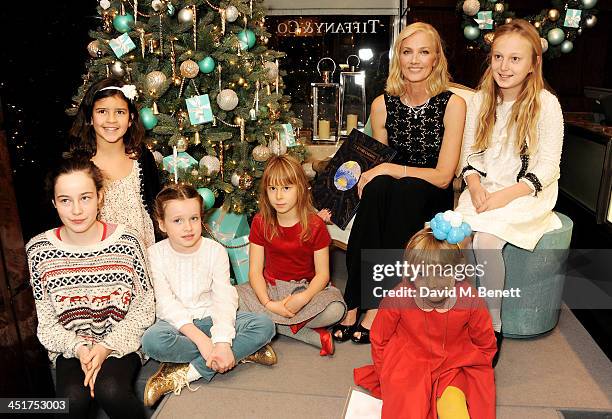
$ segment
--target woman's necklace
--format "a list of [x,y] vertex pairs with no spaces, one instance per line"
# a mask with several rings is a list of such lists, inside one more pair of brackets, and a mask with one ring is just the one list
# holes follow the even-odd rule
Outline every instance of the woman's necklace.
[[410,96],[406,93],[400,97],[401,103],[405,105],[407,109],[409,119],[418,119],[424,116],[424,111],[428,108],[429,102],[431,98],[428,98],[423,104],[415,106],[410,106]]

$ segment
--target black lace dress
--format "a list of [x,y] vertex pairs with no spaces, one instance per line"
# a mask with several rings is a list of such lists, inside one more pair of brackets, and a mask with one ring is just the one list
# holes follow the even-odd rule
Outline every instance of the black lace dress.
[[[430,219],[437,213],[452,209],[453,203],[452,185],[445,189],[441,189],[419,178],[408,177],[397,179],[387,175],[378,176],[368,183],[364,189],[349,239],[346,258],[348,274],[348,280],[345,292],[345,299],[349,310],[358,307],[365,309],[373,308],[372,288],[381,284],[373,282],[371,267],[366,264],[362,265],[361,249],[403,249],[410,238]],[[393,163],[415,167],[430,168],[436,167],[444,133],[443,117],[452,92],[445,91],[429,99],[425,104],[415,107],[410,107],[403,104],[398,97],[385,94],[384,98],[387,112],[386,124],[388,143],[398,152]]]

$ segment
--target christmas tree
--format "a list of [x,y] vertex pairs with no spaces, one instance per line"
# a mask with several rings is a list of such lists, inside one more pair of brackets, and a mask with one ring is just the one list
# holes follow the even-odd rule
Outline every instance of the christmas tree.
[[[292,128],[301,128],[301,121],[290,112],[290,97],[283,95],[283,84],[278,63],[285,53],[270,50],[266,46],[269,36],[265,28],[265,11],[260,0],[211,0],[100,0],[97,9],[103,24],[89,33],[93,40],[86,46],[91,58],[86,65],[87,70],[69,113],[74,113],[88,87],[100,79],[110,76],[121,77],[138,88],[137,104],[142,122],[147,130],[146,145],[152,150],[167,180],[189,183],[198,188],[209,208],[221,196],[225,208],[234,212],[251,214],[257,211],[257,188],[266,160],[272,153],[281,154],[294,144]],[[303,160],[305,148],[298,144],[289,149],[290,153]]]

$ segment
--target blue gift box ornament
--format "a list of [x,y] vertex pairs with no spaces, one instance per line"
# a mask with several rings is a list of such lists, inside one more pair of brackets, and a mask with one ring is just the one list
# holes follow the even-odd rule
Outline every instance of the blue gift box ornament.
[[493,12],[491,11],[482,11],[478,12],[477,17],[474,19],[478,24],[479,29],[493,29]]
[[581,16],[582,10],[576,9],[567,9],[564,21],[564,26],[567,27],[577,28],[580,26]]
[[293,147],[297,145],[294,131],[292,125],[288,123],[284,124],[281,124],[282,129],[280,133],[280,139],[285,142],[288,147]]
[[124,34],[114,39],[110,40],[109,45],[115,54],[117,58],[120,58],[127,53],[136,48],[136,46],[132,40],[126,32]]
[[217,208],[207,214],[205,230],[207,234],[223,244],[227,244],[227,241],[243,236],[247,236],[250,232],[250,228],[245,214],[238,214],[228,212],[222,208]]
[[186,99],[186,103],[189,116],[190,122],[193,125],[201,124],[213,121],[213,116],[209,98],[208,94],[196,96]]
[[[190,167],[198,164],[197,160],[196,160],[186,152],[179,152],[177,155],[176,166],[181,169],[187,169]],[[174,155],[170,155],[163,158],[163,168],[170,173],[173,174],[175,165],[174,162]]]
[[232,279],[232,284],[239,284],[248,283],[249,279],[248,272],[249,274],[249,240],[247,235],[229,240],[225,243],[231,266],[233,272]]

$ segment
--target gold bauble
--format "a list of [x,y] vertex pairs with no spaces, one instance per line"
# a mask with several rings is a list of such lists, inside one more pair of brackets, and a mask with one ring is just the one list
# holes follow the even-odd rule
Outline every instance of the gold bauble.
[[509,17],[505,19],[505,23],[508,24],[512,22],[513,18]]
[[100,42],[97,40],[93,40],[88,44],[87,49],[91,57],[96,58],[97,58],[103,55],[103,52],[100,47]]
[[152,71],[145,76],[145,85],[146,89],[150,92],[159,92],[163,84],[166,82],[167,78],[163,72],[159,71]]
[[196,77],[199,71],[199,67],[197,63],[195,61],[191,60],[187,60],[180,64],[180,72],[182,76],[188,78],[192,78]]
[[242,121],[242,118],[239,116],[235,116],[233,120],[233,123],[236,125],[240,125]]
[[250,174],[246,173],[244,173],[240,176],[238,184],[239,189],[244,190],[246,190],[250,188],[253,184],[253,178]]
[[178,86],[180,85],[182,80],[181,81],[181,77],[175,76],[174,76],[172,80],[175,85]]
[[549,20],[554,21],[558,20],[560,16],[560,12],[556,9],[550,9],[547,15]]
[[494,32],[489,32],[485,34],[484,37],[483,36],[485,42],[489,45],[490,45],[493,43],[494,37]]
[[263,145],[258,145],[253,149],[252,153],[253,159],[259,162],[262,162],[267,161],[271,154],[271,151],[267,146]]
[[188,139],[185,137],[181,137],[181,138],[177,140],[177,142],[176,147],[178,152],[185,152],[188,146]]
[[503,3],[496,3],[494,7],[494,11],[497,13],[503,13],[505,9],[505,7]]
[[538,21],[534,22],[534,24],[535,28],[539,29],[541,26],[541,22],[539,21]]

